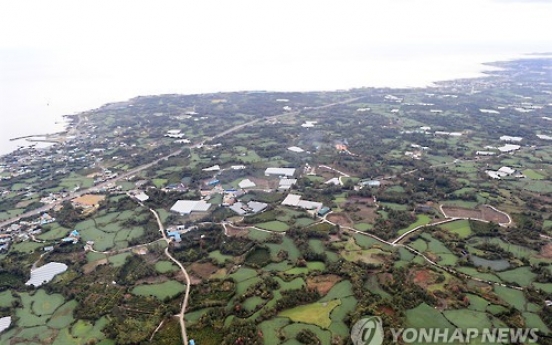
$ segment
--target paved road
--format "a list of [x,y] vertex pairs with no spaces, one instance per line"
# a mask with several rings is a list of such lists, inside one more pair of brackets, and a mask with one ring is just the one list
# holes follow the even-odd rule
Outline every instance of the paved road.
[[[179,266],[183,273],[185,277],[186,281],[186,289],[185,294],[180,313],[176,316],[178,316],[181,328],[181,332],[184,345],[188,345],[188,342],[185,321],[185,313],[188,303],[189,296],[191,283],[190,278],[184,266],[170,254],[168,246],[165,250],[165,255],[172,261]],[[167,236],[164,227],[160,218],[158,214],[154,209],[149,209],[154,215],[157,221],[159,229],[165,241],[170,245],[170,240]]]

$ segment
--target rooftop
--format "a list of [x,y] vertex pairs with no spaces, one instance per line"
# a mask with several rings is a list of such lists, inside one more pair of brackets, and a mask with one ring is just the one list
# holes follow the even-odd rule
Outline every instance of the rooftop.
[[181,214],[189,214],[192,212],[207,212],[211,205],[203,200],[178,200],[171,208],[170,210]]
[[295,173],[296,168],[267,168],[265,171],[265,175],[293,176]]

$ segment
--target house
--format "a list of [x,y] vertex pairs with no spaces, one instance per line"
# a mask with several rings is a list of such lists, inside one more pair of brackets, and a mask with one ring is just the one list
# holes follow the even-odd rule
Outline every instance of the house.
[[509,167],[504,166],[502,167],[496,171],[490,170],[484,171],[488,174],[487,175],[494,179],[499,179],[503,177],[509,176],[520,177],[524,177],[524,175],[518,172],[514,169]]
[[287,148],[288,150],[296,153],[301,153],[305,151],[301,148],[296,146],[292,146]]
[[221,169],[219,165],[214,165],[214,166],[207,168],[201,169],[204,171],[220,171]]
[[295,173],[296,168],[267,168],[265,171],[265,176],[284,176],[293,177]]
[[170,238],[171,238],[177,243],[181,242],[181,234],[177,231],[171,231],[173,232],[168,232],[169,239]]
[[501,141],[512,142],[521,142],[523,138],[521,137],[517,137],[504,135],[499,138]]
[[520,145],[507,144],[501,147],[498,147],[498,150],[503,153],[509,153],[517,150],[520,149]]
[[361,183],[360,184],[361,188],[364,187],[379,187],[381,184],[381,182],[377,180],[363,180],[359,182]]
[[208,211],[211,205],[203,200],[179,200],[171,207],[170,211],[176,212],[183,216],[188,215],[192,212],[204,212]]
[[247,203],[237,202],[233,204],[233,205],[229,207],[232,211],[236,212],[239,215],[253,214],[258,213],[262,211],[268,207],[268,204],[260,202],[252,201],[251,201]]
[[552,136],[540,134],[537,134],[537,136],[539,139],[546,140],[552,140]]
[[496,155],[496,153],[492,151],[476,151],[476,155],[485,156],[491,156]]
[[282,205],[303,208],[309,210],[318,210],[322,208],[323,204],[319,202],[309,201],[305,200],[301,200],[301,196],[300,195],[292,194],[288,194],[288,196],[282,201]]
[[283,178],[279,180],[279,185],[278,189],[281,190],[287,190],[297,183],[297,179],[295,179]]
[[256,184],[252,181],[248,179],[245,179],[238,183],[239,188],[245,189],[248,188],[252,188],[256,186]]
[[324,206],[323,207],[319,209],[318,213],[319,214],[317,215],[322,217],[329,213],[332,210],[328,207]]
[[146,201],[150,198],[149,197],[145,192],[141,192],[141,193],[134,195],[134,199],[135,197],[138,201],[142,202]]

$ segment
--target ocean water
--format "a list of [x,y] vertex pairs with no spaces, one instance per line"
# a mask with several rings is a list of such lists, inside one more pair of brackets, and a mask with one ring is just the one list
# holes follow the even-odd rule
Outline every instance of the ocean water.
[[56,59],[49,55],[21,53],[19,57],[17,52],[0,55],[0,154],[11,152],[19,146],[31,144],[25,140],[10,141],[11,138],[57,132],[63,130],[65,124],[63,116],[95,108],[109,102],[123,101],[136,96],[175,93],[187,94],[226,91],[260,90],[277,91],[301,91],[346,89],[365,86],[388,87],[425,87],[437,81],[483,76],[482,72],[492,68],[481,63],[518,58],[520,54],[505,53],[499,54],[425,55],[421,53],[411,55],[377,56],[358,58],[347,58],[294,60],[284,59],[280,61],[239,63],[231,60],[225,62],[167,61],[148,68],[140,64],[113,65],[105,61],[91,66],[84,66],[78,61]]

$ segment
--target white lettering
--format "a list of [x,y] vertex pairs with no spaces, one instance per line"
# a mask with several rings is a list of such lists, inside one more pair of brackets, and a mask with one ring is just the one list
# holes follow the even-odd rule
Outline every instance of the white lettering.
[[483,343],[490,342],[488,343],[493,343],[497,342],[497,330],[496,328],[494,329],[483,329],[482,338],[481,342]]
[[456,328],[453,333],[452,335],[448,340],[448,342],[455,342],[464,343],[465,341],[464,336],[461,329],[460,328]]
[[403,341],[406,343],[411,343],[416,342],[417,338],[417,330],[412,328],[408,328],[403,332],[402,337]]
[[441,342],[447,342],[448,332],[449,330],[445,328],[446,329],[435,329],[435,335],[434,340],[435,342],[439,342],[439,339],[441,339]]
[[475,328],[467,328],[466,331],[466,343],[469,343],[471,340],[477,338],[479,334],[479,330]]
[[498,331],[498,341],[500,342],[507,343],[509,342],[510,330],[509,328],[499,328]]
[[418,343],[429,343],[433,342],[433,334],[434,329],[432,328],[423,328],[419,330],[418,337]]
[[529,330],[530,329],[526,329],[519,328],[515,329],[510,329],[510,341],[514,343],[522,342],[523,343],[528,336]]
[[528,342],[532,343],[536,343],[537,342],[539,337],[538,336],[537,332],[539,332],[539,329],[537,328],[532,328],[529,333],[530,335]]
[[393,343],[397,343],[399,338],[404,330],[403,328],[398,329],[398,330],[394,328],[391,328],[392,335],[393,339]]

